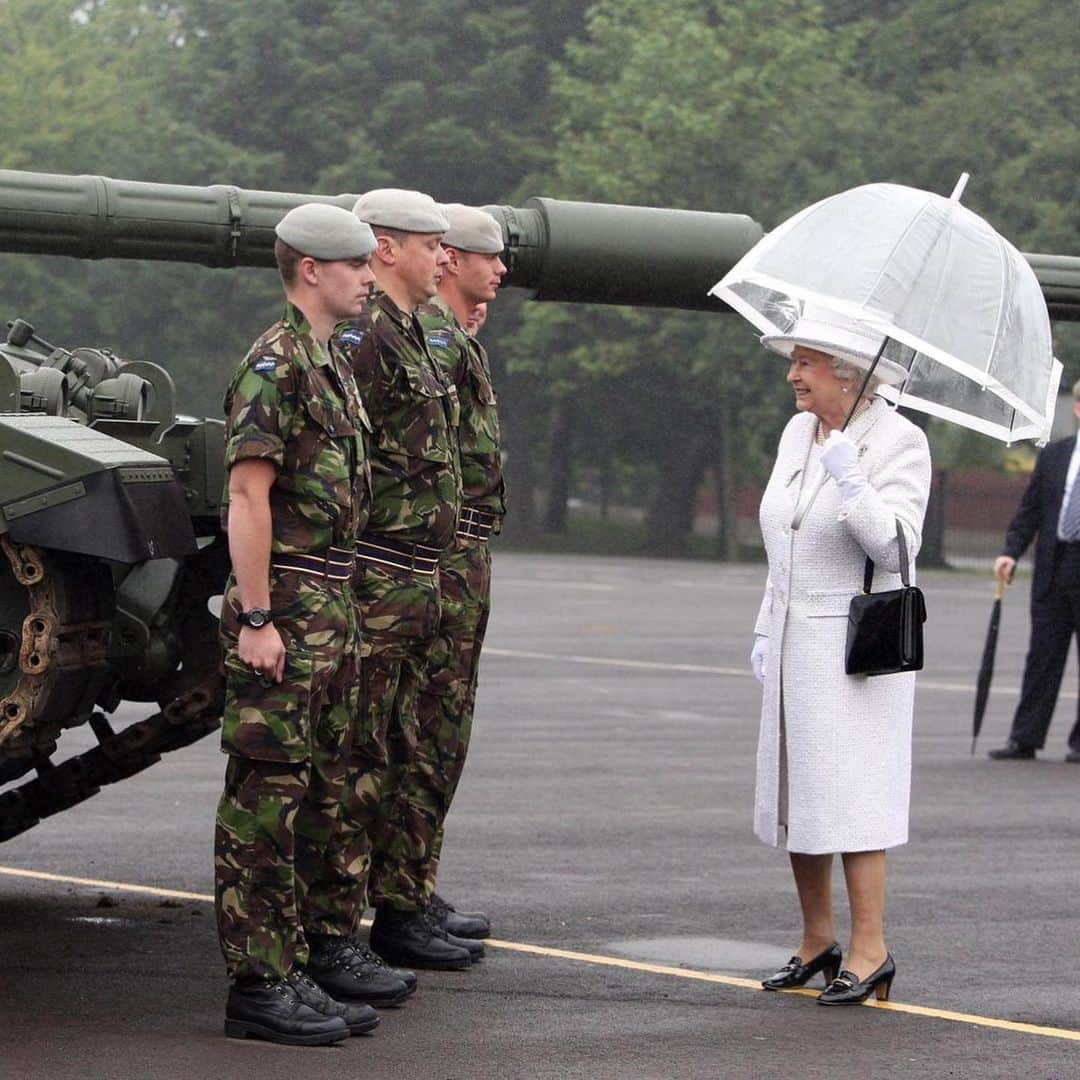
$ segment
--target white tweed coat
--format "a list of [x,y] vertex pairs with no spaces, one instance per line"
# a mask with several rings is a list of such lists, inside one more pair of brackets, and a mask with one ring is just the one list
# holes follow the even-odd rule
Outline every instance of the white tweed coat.
[[785,824],[788,851],[814,854],[882,849],[905,843],[908,836],[914,673],[870,677],[844,674],[844,657],[849,601],[862,587],[866,554],[875,562],[873,592],[900,586],[896,519],[902,522],[912,562],[919,548],[931,474],[929,450],[922,431],[877,398],[848,428],[869,484],[853,506],[842,514],[837,484],[829,480],[796,532],[790,526],[801,488],[815,484],[823,469],[813,449],[817,418],[808,413],[794,415],[782,434],[775,464],[760,505],[760,520],[769,566],[768,579],[754,632],[770,637],[757,760],[754,831],[766,844],[779,845]]

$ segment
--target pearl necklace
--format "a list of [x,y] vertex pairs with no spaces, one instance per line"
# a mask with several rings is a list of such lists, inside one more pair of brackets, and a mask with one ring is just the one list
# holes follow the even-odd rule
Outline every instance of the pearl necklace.
[[[869,407],[873,400],[868,398],[861,399],[852,416],[852,420],[854,420],[863,414]],[[820,418],[815,431],[815,440],[818,446],[824,446],[827,436]]]

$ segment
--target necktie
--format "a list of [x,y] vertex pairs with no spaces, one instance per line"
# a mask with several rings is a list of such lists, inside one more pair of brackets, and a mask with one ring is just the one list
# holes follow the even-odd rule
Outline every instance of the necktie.
[[1080,541],[1080,474],[1074,481],[1061,521],[1060,533],[1063,540],[1070,542]]

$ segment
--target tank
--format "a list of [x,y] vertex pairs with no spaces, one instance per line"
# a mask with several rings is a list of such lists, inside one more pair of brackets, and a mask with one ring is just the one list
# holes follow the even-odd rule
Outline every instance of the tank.
[[[0,349],[0,785],[0,838],[8,839],[218,728],[223,688],[216,622],[209,605],[227,576],[228,556],[219,521],[224,423],[182,415],[171,375],[149,358],[125,359],[99,348],[55,346],[25,321],[14,318]],[[724,311],[707,290],[764,234],[761,226],[745,215],[535,199],[520,207],[488,206],[503,228],[509,272],[503,283],[524,288],[536,299]],[[325,196],[246,190],[226,185],[200,187],[0,170],[0,250],[88,258],[161,259],[213,266],[273,266],[274,226],[285,212],[305,201],[329,202],[351,209],[356,195]],[[1080,258],[1030,255],[1054,318],[1080,319]],[[88,724],[97,744],[57,764],[53,760],[64,730]],[[150,715],[117,731],[111,718],[121,701],[150,703]]]

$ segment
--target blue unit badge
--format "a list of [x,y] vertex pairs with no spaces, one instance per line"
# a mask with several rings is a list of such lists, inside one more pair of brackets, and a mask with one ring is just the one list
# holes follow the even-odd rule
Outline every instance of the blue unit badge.
[[277,359],[269,357],[256,358],[252,365],[253,370],[258,373],[263,373],[273,371],[277,365]]
[[338,333],[338,341],[347,345],[359,345],[363,342],[365,335],[365,331],[354,328],[348,328]]
[[452,340],[452,333],[448,330],[439,330],[428,333],[427,342],[429,346],[440,348],[448,348]]

